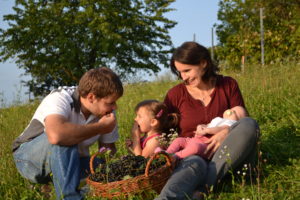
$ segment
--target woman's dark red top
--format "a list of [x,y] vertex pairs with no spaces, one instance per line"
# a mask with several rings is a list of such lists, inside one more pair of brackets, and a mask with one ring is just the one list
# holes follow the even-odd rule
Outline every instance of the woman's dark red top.
[[213,118],[218,117],[222,117],[225,110],[232,108],[236,106],[242,106],[245,108],[244,102],[239,88],[237,82],[233,78],[225,76],[219,75],[218,74],[215,88],[211,94],[211,99],[210,103],[206,106],[203,105],[201,101],[193,98],[188,92],[186,86],[182,83],[177,85],[169,90],[166,96],[164,101],[168,108],[170,112],[175,112],[180,114],[179,131],[179,135],[182,137],[190,137],[194,136],[194,132],[198,124],[208,124]]

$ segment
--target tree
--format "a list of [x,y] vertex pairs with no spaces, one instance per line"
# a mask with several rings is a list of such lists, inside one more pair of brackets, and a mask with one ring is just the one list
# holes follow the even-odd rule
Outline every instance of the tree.
[[25,72],[31,75],[32,80],[26,83],[35,96],[44,94],[54,87],[61,85],[76,85],[82,74],[89,69],[101,66],[105,66],[115,69],[123,79],[140,71],[148,73],[154,73],[160,71],[159,64],[167,66],[169,50],[173,47],[168,31],[175,26],[176,22],[169,20],[162,15],[173,10],[168,6],[176,0],[65,0],[58,1],[54,0],[17,0],[13,9],[16,13],[4,16],[4,20],[9,22],[9,29],[0,31],[0,61],[5,61],[10,58],[14,58],[19,68],[23,68]]
[[218,19],[223,23],[216,25],[216,30],[219,41],[219,46],[218,59],[227,61],[228,65],[233,66],[240,66],[242,56],[247,58],[248,62],[259,63],[261,58],[260,43],[260,17],[259,12],[260,8],[264,8],[264,19],[265,62],[270,63],[279,60],[287,59],[287,56],[292,57],[299,57],[300,53],[300,48],[298,43],[299,39],[299,21],[300,5],[298,0],[270,0],[266,1],[256,0],[224,0],[219,2]]

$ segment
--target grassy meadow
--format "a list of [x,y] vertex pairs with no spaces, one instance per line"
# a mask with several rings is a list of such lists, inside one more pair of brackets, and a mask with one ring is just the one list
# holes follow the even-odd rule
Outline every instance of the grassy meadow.
[[[293,200],[300,199],[300,91],[300,65],[296,63],[289,63],[264,66],[245,66],[244,72],[236,72],[224,70],[220,73],[234,77],[238,82],[243,95],[248,110],[251,116],[258,121],[261,131],[261,136],[259,144],[260,153],[258,157],[258,167],[256,172],[251,172],[244,169],[239,173],[232,173],[222,182],[218,186],[215,192],[210,194],[206,199],[251,200]],[[0,200],[22,200],[55,199],[53,190],[50,194],[50,197],[46,197],[41,191],[40,185],[36,184],[32,184],[21,177],[18,173],[14,165],[12,157],[11,148],[12,141],[21,133],[28,123],[32,116],[39,102],[23,105],[18,105],[7,108],[0,109],[0,187]],[[140,101],[146,99],[154,99],[163,100],[167,90],[178,82],[165,81],[161,80],[156,82],[126,85],[124,95],[118,102],[118,110],[117,114],[119,126],[120,139],[117,143],[118,151],[117,156],[126,154],[125,145],[125,140],[129,135],[134,116],[133,108]],[[144,199],[139,197],[132,197],[132,199]],[[150,195],[149,199],[153,199],[155,195]],[[96,199],[89,196],[87,199]],[[96,152],[96,147],[91,150]]]

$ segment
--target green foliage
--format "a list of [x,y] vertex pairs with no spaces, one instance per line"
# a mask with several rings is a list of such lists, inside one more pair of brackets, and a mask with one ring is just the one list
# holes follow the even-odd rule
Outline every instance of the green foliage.
[[173,47],[168,33],[169,29],[175,26],[176,22],[166,19],[163,14],[173,10],[169,6],[174,0],[91,0],[74,1],[26,0],[17,0],[13,9],[15,13],[4,16],[4,20],[9,22],[9,29],[0,31],[0,61],[4,61],[10,58],[14,58],[19,68],[23,68],[33,79],[27,83],[31,92],[37,95],[48,93],[51,88],[63,85],[76,85],[82,74],[89,69],[101,66],[106,66],[114,69],[124,79],[128,79],[140,71],[151,73],[160,71],[159,64],[167,66],[169,49]]
[[260,8],[263,8],[264,39],[265,59],[265,63],[269,63],[281,61],[288,59],[297,59],[300,55],[300,48],[299,44],[300,36],[300,30],[299,26],[300,22],[300,3],[296,0],[270,0],[266,1],[256,0],[247,1],[239,0],[224,0],[219,2],[218,18],[221,22],[221,24],[215,25],[218,38],[220,43],[217,49],[218,60],[225,62],[224,65],[228,66],[239,67],[241,64],[242,56],[244,56],[247,63],[260,63],[261,53],[260,12]]
[[[299,64],[295,63],[270,65],[263,67],[257,65],[245,66],[244,73],[229,71],[224,71],[221,73],[234,77],[238,82],[243,95],[248,110],[251,116],[258,121],[261,131],[261,137],[259,145],[261,153],[258,162],[259,166],[258,171],[250,171],[245,169],[241,169],[240,174],[233,172],[225,180],[218,184],[218,188],[205,199],[210,200],[239,200],[243,199],[260,200],[279,200],[283,199],[290,200],[295,200],[299,199],[300,175],[300,159],[299,155],[300,129],[300,107],[299,109],[300,95],[299,81],[300,73]],[[18,136],[23,130],[31,118],[38,104],[31,104],[3,109],[0,110],[0,141],[1,143],[0,156],[1,163],[0,168],[0,196],[4,199],[50,199],[44,197],[38,184],[32,184],[21,177],[17,171],[13,162],[11,151],[11,144],[14,138]],[[163,100],[167,91],[178,82],[155,82],[153,83],[145,83],[126,85],[124,95],[118,102],[118,107],[117,116],[119,127],[120,138],[117,144],[117,157],[127,154],[125,143],[126,138],[130,137],[130,131],[133,123],[134,115],[134,108],[137,103],[145,99],[154,99]],[[149,197],[143,197],[136,196],[128,199],[143,200],[147,200],[154,199],[157,194],[149,194]],[[96,144],[94,147],[91,152],[96,152]],[[52,191],[52,199],[55,199],[54,191]],[[100,199],[93,197],[87,197],[87,199]]]

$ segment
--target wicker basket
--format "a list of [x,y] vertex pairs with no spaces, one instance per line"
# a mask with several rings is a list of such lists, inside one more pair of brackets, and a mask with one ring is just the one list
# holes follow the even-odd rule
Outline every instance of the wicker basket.
[[[119,198],[124,199],[125,197],[153,190],[160,194],[160,192],[170,176],[173,170],[172,162],[168,154],[164,152],[158,152],[152,156],[147,163],[145,171],[145,174],[134,177],[126,180],[122,180],[113,182],[105,183],[96,182],[90,179],[90,177],[87,178],[87,184],[89,184],[91,189],[91,194],[94,196],[104,197],[109,199],[114,198]],[[162,156],[166,159],[166,164],[158,169],[154,171],[149,174],[149,170],[152,162],[159,157]],[[93,161],[96,156],[101,153],[98,152],[92,156],[90,160],[90,165],[91,173],[94,174],[95,172],[93,168]]]

